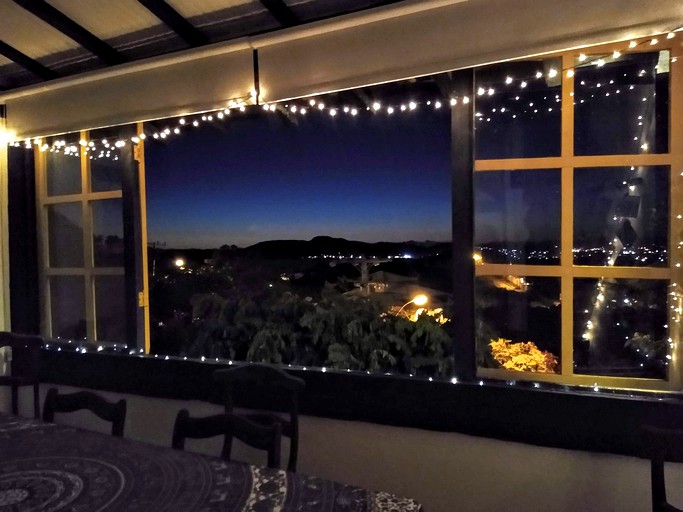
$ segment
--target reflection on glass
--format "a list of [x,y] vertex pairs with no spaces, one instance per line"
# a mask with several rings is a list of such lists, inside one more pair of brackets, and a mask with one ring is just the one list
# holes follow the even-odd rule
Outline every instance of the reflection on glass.
[[589,55],[583,64],[579,63],[574,74],[575,94],[575,155],[586,155],[664,153],[668,151],[669,99],[669,51],[621,55],[616,60],[612,56],[598,55]]
[[91,173],[91,187],[93,192],[109,191],[114,190],[120,190],[123,170],[125,169],[126,164],[125,160],[117,156],[108,158],[93,158],[90,165]]
[[118,267],[123,266],[124,262],[123,257],[124,252],[123,235],[123,226],[122,203],[122,199],[113,199],[109,200],[101,200],[91,202],[93,225],[93,230],[94,264],[98,267]]
[[81,167],[80,150],[65,152],[65,148],[69,149],[80,148],[76,141],[62,148],[45,152],[46,164],[46,169],[47,191],[48,196],[55,196],[81,193]]
[[477,69],[475,77],[475,154],[477,159],[516,158],[559,156],[561,136],[561,63],[559,59],[508,63]]
[[84,278],[80,276],[51,276],[49,280],[51,313],[51,336],[57,338],[78,339],[86,339],[85,302]]
[[126,324],[124,302],[125,292],[125,286],[124,275],[116,276],[95,276],[95,283],[96,317],[96,339],[100,341],[121,342],[125,341],[125,326]]
[[475,242],[477,263],[506,263],[550,265],[559,263],[560,251],[560,210],[561,206],[560,185],[560,171],[556,169],[544,170],[512,171],[485,171],[474,173],[475,205]]
[[[171,146],[148,136],[146,149],[150,240],[162,241],[164,248],[150,248],[150,301],[152,350],[164,354],[213,357],[375,372],[385,372],[451,378],[453,365],[452,339],[451,172],[450,111],[440,89],[448,84],[448,76],[385,85],[318,99],[320,105],[347,105],[335,111],[309,107],[308,101],[289,105],[292,122],[257,108],[248,116],[233,116],[226,131],[219,120],[183,131]],[[418,305],[414,296],[428,295],[427,304]],[[240,173],[225,172],[226,161]],[[203,252],[187,250],[192,247],[209,249]]]
[[478,276],[475,282],[475,311],[477,342],[477,361],[479,367],[500,368],[516,371],[547,373],[560,373],[561,326],[560,303],[560,278],[504,276]]
[[658,280],[615,279],[574,279],[574,373],[624,377],[666,378],[668,362],[667,329],[667,293],[668,281]]
[[91,188],[93,192],[120,190],[122,186],[122,175],[126,168],[132,164],[132,143],[131,139],[137,135],[137,125],[125,125],[90,131],[90,137],[95,143],[89,156],[91,177]]
[[67,267],[83,267],[83,231],[81,203],[65,203],[47,205],[48,223],[49,253],[49,265],[54,268]]
[[574,181],[574,263],[578,265],[623,266],[667,266],[667,255],[669,204],[669,167],[648,167],[581,168],[575,170]]

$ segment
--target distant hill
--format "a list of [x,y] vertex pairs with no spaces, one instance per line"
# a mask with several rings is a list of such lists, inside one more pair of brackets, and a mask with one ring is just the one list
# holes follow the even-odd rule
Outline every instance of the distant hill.
[[422,257],[450,251],[451,247],[451,242],[421,242],[409,241],[396,243],[388,242],[369,243],[325,236],[318,236],[308,241],[302,240],[275,240],[261,242],[241,250],[240,252],[267,259],[297,259],[310,257],[331,256],[356,257],[360,256],[382,258],[409,255],[413,257]]

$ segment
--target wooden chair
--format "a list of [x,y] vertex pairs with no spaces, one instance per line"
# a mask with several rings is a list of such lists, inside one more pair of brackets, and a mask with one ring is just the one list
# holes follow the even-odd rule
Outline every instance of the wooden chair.
[[88,410],[97,416],[101,419],[112,423],[111,435],[118,437],[123,437],[126,413],[127,407],[126,400],[122,399],[114,403],[108,401],[96,394],[88,391],[81,391],[69,394],[59,394],[57,388],[53,388],[49,390],[45,400],[43,412],[43,421],[48,422],[54,422],[55,413],[68,413],[80,410]]
[[18,387],[23,386],[33,386],[34,417],[39,419],[40,411],[39,388],[39,367],[40,351],[44,341],[40,336],[25,335],[8,332],[0,332],[0,347],[11,347],[11,375],[0,375],[0,385],[11,386],[12,414],[18,415]]
[[644,456],[650,459],[651,471],[652,512],[682,512],[683,511],[667,502],[664,469],[664,461],[675,462],[683,462],[683,430],[664,429],[647,425],[642,427],[641,434]]
[[271,426],[277,424],[281,425],[282,435],[290,438],[290,449],[287,470],[292,472],[296,471],[299,435],[298,420],[298,396],[305,386],[304,381],[270,365],[254,363],[222,370],[218,370],[213,373],[213,380],[222,387],[226,413],[234,413],[234,405],[233,396],[236,387],[242,386],[243,391],[247,386],[257,388],[269,393],[277,393],[284,398],[283,403],[290,418],[285,418],[270,411],[254,411],[241,414],[244,418],[264,426]]
[[207,417],[191,418],[187,409],[182,409],[177,416],[173,432],[172,447],[183,451],[186,438],[201,439],[223,435],[224,441],[221,457],[226,461],[231,461],[231,441],[233,436],[254,448],[267,451],[268,457],[268,468],[279,468],[280,464],[281,436],[281,427],[278,423],[271,426],[263,426],[231,413],[220,414]]

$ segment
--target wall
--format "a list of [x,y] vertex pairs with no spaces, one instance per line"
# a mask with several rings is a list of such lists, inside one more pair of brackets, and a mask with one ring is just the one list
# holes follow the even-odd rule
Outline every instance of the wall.
[[[375,490],[383,490],[416,498],[423,504],[426,512],[504,512],[552,510],[556,512],[605,511],[641,512],[650,509],[649,468],[647,461],[630,457],[546,448],[463,435],[310,417],[301,419],[299,471]],[[194,415],[210,414],[221,410],[216,406],[204,402],[154,399],[133,395],[101,393],[111,399],[128,398],[128,410],[125,437],[169,446],[174,418],[180,408],[189,408]],[[683,480],[683,465],[668,466],[669,497],[674,503],[683,504],[683,486],[675,485]],[[57,417],[59,422],[86,426],[91,423],[84,413]],[[219,450],[219,441],[188,446],[193,450],[216,454]],[[29,414],[32,406],[28,387],[21,391],[21,413]],[[9,394],[3,388],[0,392],[0,410],[9,411]],[[237,449],[235,459],[247,460],[247,453]],[[49,386],[43,385],[40,392],[44,396]],[[65,392],[75,388],[61,387]],[[101,427],[93,422],[92,429]]]

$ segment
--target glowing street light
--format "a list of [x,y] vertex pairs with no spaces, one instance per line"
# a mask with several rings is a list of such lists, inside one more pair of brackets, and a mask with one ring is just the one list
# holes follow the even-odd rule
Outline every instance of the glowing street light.
[[409,301],[404,304],[399,310],[396,314],[396,316],[399,316],[400,314],[406,306],[412,303],[416,305],[417,306],[424,306],[429,300],[426,294],[418,294]]
[[174,262],[174,263],[176,267],[180,268],[184,267],[185,263],[185,260],[182,258],[177,258]]

